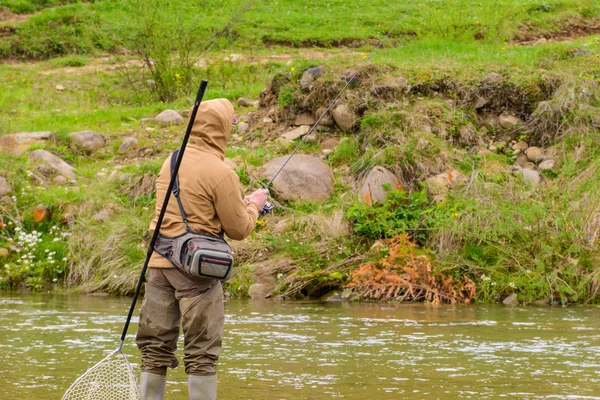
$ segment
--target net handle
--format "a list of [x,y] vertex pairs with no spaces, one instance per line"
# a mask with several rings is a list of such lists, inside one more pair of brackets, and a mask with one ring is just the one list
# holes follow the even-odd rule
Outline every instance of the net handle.
[[118,350],[121,350],[125,339],[142,286],[151,256],[153,252],[166,211],[174,184],[175,180],[178,174],[181,163],[191,132],[198,110],[204,96],[206,88],[208,84],[207,80],[202,80],[199,87],[194,105],[182,143],[179,152],[177,159],[162,206],[147,253],[146,258],[136,288],[121,337]]

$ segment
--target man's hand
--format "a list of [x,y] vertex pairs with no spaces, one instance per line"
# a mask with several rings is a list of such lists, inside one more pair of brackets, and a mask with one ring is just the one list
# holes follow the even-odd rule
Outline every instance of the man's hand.
[[256,204],[259,210],[262,210],[266,203],[269,195],[269,190],[267,189],[259,189],[254,192],[250,195],[244,197],[244,201],[247,203],[252,202]]

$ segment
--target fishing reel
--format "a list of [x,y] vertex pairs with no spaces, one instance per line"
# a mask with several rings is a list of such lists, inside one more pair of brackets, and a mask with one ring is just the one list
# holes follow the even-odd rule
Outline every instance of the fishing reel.
[[270,202],[266,202],[265,206],[259,211],[260,216],[263,217],[269,213],[273,211],[274,207]]

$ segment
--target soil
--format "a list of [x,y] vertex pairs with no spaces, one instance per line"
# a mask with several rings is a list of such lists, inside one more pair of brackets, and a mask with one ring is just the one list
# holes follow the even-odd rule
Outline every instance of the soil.
[[595,19],[586,21],[579,18],[574,18],[562,22],[558,30],[547,32],[541,32],[539,28],[534,26],[524,25],[520,26],[520,31],[515,37],[513,43],[524,45],[535,45],[541,38],[548,40],[548,42],[562,42],[571,41],[579,38],[597,34],[600,34],[600,19]]
[[24,14],[17,14],[5,8],[0,8],[0,23],[11,23],[23,21],[29,18],[32,15]]

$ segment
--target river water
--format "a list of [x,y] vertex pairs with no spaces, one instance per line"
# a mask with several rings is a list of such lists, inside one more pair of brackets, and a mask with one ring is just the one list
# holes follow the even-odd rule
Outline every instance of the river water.
[[[499,306],[470,306],[384,305],[366,304],[228,301],[226,305],[226,336],[219,368],[219,399],[455,399],[600,399],[600,308],[510,308]],[[0,294],[0,399],[39,400],[58,399],[75,379],[116,347],[130,302],[129,298],[75,296],[36,296]],[[169,374],[167,400],[187,399],[186,377],[181,366]],[[131,326],[125,349],[135,369],[139,369],[139,355],[134,343],[137,320]]]

